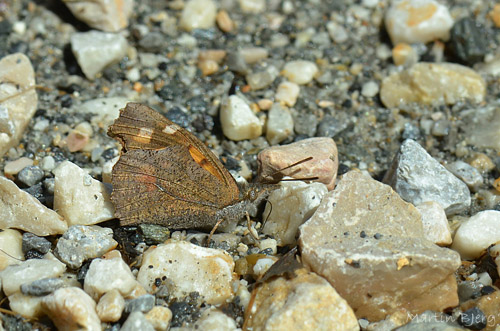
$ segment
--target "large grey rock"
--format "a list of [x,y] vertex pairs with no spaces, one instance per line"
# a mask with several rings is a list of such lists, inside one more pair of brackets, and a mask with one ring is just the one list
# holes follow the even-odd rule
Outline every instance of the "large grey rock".
[[459,213],[468,209],[471,203],[470,193],[467,185],[456,177],[437,161],[428,154],[423,147],[413,140],[407,139],[402,144],[399,151],[395,157],[391,166],[384,178],[383,182],[389,184],[403,199],[416,205],[428,201],[434,201],[439,203],[445,210],[447,215]]

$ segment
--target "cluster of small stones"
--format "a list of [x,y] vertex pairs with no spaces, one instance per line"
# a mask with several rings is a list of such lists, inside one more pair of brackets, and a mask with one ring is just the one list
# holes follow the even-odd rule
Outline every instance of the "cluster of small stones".
[[[56,2],[0,1],[0,296],[4,297],[0,319],[3,329],[41,328],[52,327],[63,330],[237,330],[243,327],[255,330],[463,330],[494,330],[500,326],[500,143],[498,107],[500,56],[494,53],[500,42],[500,5],[491,2],[419,0],[306,1],[248,0],[176,0],[167,2],[123,0],[63,1],[67,8]],[[119,158],[118,144],[104,133],[128,101],[146,103],[192,132],[215,151],[238,181],[275,182],[289,176],[269,197],[263,213],[248,228],[246,222],[223,224],[207,244],[208,234],[187,230],[172,232],[160,225],[119,226],[110,197],[112,168]],[[301,266],[267,279],[266,273],[291,247],[299,246]]]

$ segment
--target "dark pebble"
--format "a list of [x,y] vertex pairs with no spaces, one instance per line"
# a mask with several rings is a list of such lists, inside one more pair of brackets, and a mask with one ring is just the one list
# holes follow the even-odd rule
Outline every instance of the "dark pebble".
[[125,312],[130,313],[135,311],[146,312],[150,311],[154,306],[155,304],[155,298],[154,296],[150,294],[146,294],[139,297],[135,299],[128,301],[125,306]]
[[39,279],[34,281],[30,283],[26,283],[21,285],[21,291],[24,295],[41,296],[47,295],[62,287],[65,283],[59,278],[45,278]]
[[464,302],[481,296],[481,287],[479,283],[472,281],[464,281],[460,283],[459,283],[457,287],[457,291],[459,298],[460,302]]
[[164,36],[161,33],[157,32],[150,32],[145,35],[139,42],[139,47],[144,50],[150,52],[160,52],[166,45]]
[[12,29],[12,24],[6,19],[2,19],[4,20],[0,21],[0,34],[5,35],[7,35],[11,33]]
[[138,227],[142,234],[147,245],[153,245],[165,242],[170,237],[170,233],[169,229],[163,226],[152,224],[140,224]]
[[46,202],[46,198],[44,194],[44,189],[43,191],[42,183],[38,183],[38,184],[32,186],[28,188],[22,190],[28,193],[37,199],[43,204],[47,203]]
[[462,313],[459,318],[459,323],[463,326],[472,330],[481,330],[485,328],[487,324],[487,320],[485,315],[479,308],[475,307]]
[[342,115],[336,116],[326,115],[319,124],[316,136],[321,137],[334,137],[347,128],[349,124],[349,120],[346,115]]
[[42,259],[44,256],[44,254],[36,250],[33,249],[28,251],[24,254],[26,260],[33,259]]
[[484,295],[488,295],[495,292],[497,290],[494,287],[490,286],[485,286],[481,288],[481,294]]
[[384,236],[382,234],[378,233],[377,232],[374,236],[375,240],[376,238],[377,240],[382,238]]
[[195,96],[186,101],[186,105],[191,112],[202,112],[206,111],[207,107],[207,103],[202,95],[198,95],[200,96]]
[[169,307],[172,313],[171,327],[178,327],[191,322],[195,321],[199,318],[200,314],[199,309],[194,305],[184,302],[173,302]]
[[472,65],[482,61],[488,49],[485,37],[484,29],[473,19],[466,17],[456,22],[451,30],[450,41],[455,56],[461,61],[467,64]]
[[161,99],[166,100],[174,100],[174,99],[177,95],[178,97],[182,96],[183,92],[183,88],[178,85],[180,84],[170,84],[164,86],[158,91],[156,93]]
[[239,52],[229,52],[226,57],[225,63],[230,71],[243,75],[246,75],[249,71],[248,67],[244,59],[240,54]]
[[212,131],[215,125],[213,117],[209,115],[202,113],[195,115],[195,117],[191,123],[191,124],[197,132],[201,132],[205,130]]
[[360,233],[360,237],[362,238],[366,238],[367,236],[365,231],[361,231]]
[[17,180],[28,187],[30,187],[41,182],[44,176],[44,171],[40,168],[37,166],[28,166],[24,168],[18,173]]
[[70,108],[72,106],[73,102],[71,95],[67,94],[65,94],[60,97],[61,107],[68,108]]
[[51,242],[50,242],[46,239],[42,237],[39,237],[31,233],[27,232],[23,234],[22,243],[22,249],[24,253],[26,253],[31,250],[35,250],[43,254],[44,254],[48,253],[51,247]]
[[102,158],[107,161],[111,160],[117,156],[118,156],[118,150],[115,148],[109,148],[105,150],[104,150],[101,155]]
[[173,122],[184,128],[188,127],[190,122],[190,119],[188,114],[178,107],[173,107],[166,113],[166,117]]
[[408,139],[419,140],[421,137],[420,129],[415,125],[411,123],[405,123],[404,128],[402,135],[402,139],[404,140]]
[[294,128],[296,133],[299,134],[303,134],[308,136],[309,137],[314,137],[316,133],[316,130],[318,125],[318,121],[317,117],[313,114],[309,114],[305,113],[307,114],[298,114],[294,120]]

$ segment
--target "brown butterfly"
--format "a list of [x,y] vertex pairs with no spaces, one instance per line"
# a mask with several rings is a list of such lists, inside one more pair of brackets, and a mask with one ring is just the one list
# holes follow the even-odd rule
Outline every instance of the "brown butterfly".
[[150,223],[163,225],[173,229],[192,228],[211,229],[218,221],[239,219],[247,213],[255,217],[258,204],[264,200],[272,190],[279,187],[274,184],[252,183],[240,188],[232,176],[210,149],[191,133],[167,119],[149,107],[138,103],[128,103],[125,108],[120,110],[120,116],[108,130],[108,135],[118,140],[123,147],[118,161],[113,168],[112,175],[113,190],[111,197],[116,209],[115,216],[120,219],[122,225],[135,225],[141,223]]

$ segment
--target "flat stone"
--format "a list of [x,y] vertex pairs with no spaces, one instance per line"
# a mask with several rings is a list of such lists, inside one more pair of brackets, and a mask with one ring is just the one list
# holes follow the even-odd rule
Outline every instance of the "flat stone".
[[306,84],[312,81],[315,76],[319,70],[315,63],[309,61],[301,60],[297,60],[286,63],[283,69],[282,74],[284,76],[290,81],[297,84],[302,85]]
[[450,227],[444,210],[440,204],[433,201],[429,201],[415,206],[422,216],[422,220],[424,232],[424,237],[430,241],[438,245],[442,246],[446,246],[452,244],[452,239]]
[[450,63],[434,63],[420,62],[405,71],[395,73],[383,79],[381,86],[380,95],[382,101],[385,106],[389,108],[397,107],[401,104],[419,103],[420,104],[454,104],[462,100],[469,100],[476,103],[481,103],[484,99],[486,88],[486,84],[482,77],[472,69],[458,64]]
[[74,1],[70,0],[64,0],[64,2],[76,18],[84,22],[92,28],[108,32],[116,32],[128,26],[128,19],[132,11],[134,2],[131,0],[115,0],[111,1],[103,0]]
[[402,144],[382,182],[389,184],[403,199],[416,205],[429,201],[434,201],[439,203],[445,210],[447,215],[459,213],[468,209],[471,203],[470,193],[467,185],[456,177],[437,161],[428,154],[423,147],[413,140],[407,139]]
[[126,39],[122,35],[118,34],[108,33],[91,30],[93,31],[74,33],[71,37],[71,45],[73,53],[80,67],[87,78],[91,80],[95,79],[98,73],[99,73],[106,67],[121,60],[126,54],[128,46]]
[[159,306],[155,306],[148,312],[145,315],[146,318],[157,331],[165,331],[169,330],[170,324],[172,318],[172,314],[171,310],[167,307]]
[[262,124],[258,118],[253,112],[245,101],[236,95],[231,95],[221,107],[220,112],[220,119],[224,135],[231,140],[238,141],[248,139],[253,139],[259,137],[262,133]]
[[267,204],[263,214],[263,217],[266,221],[262,231],[276,239],[277,245],[282,246],[295,244],[299,226],[309,219],[316,210],[320,203],[323,196],[327,193],[327,189],[325,185],[321,183],[313,183],[309,184],[299,181],[280,182],[280,189],[273,191],[267,199],[269,203]]
[[[289,176],[293,178],[300,179],[318,177],[315,181],[325,184],[329,190],[334,189],[338,166],[338,154],[336,145],[332,138],[320,137],[301,140],[291,144],[280,146],[275,146],[262,150],[258,155],[258,163],[259,167],[257,180],[261,182],[277,182],[285,176]],[[282,169],[310,157],[314,158],[286,170],[280,171]]]
[[281,277],[264,283],[258,287],[249,327],[255,330],[359,330],[359,325],[353,311],[346,302],[326,280],[313,273],[308,272],[303,269],[298,271],[299,276],[289,279]]
[[49,294],[53,292],[64,285],[64,281],[59,278],[42,278],[34,281],[30,283],[25,283],[21,285],[21,291],[24,295],[37,296],[44,296]]
[[450,30],[453,25],[453,20],[446,6],[442,5],[434,0],[400,0],[392,2],[385,15],[385,25],[393,44],[404,43],[412,44],[413,43],[426,43],[437,39],[441,39],[445,41],[449,40]]
[[215,2],[211,0],[191,0],[186,3],[182,12],[180,21],[179,26],[183,29],[187,31],[191,31],[195,29],[207,29],[213,27],[215,24],[217,12],[217,8]]
[[58,330],[75,330],[79,329],[94,330],[101,330],[101,324],[96,312],[96,304],[84,291],[79,288],[73,287],[59,289],[49,296],[44,297],[42,304],[46,313],[54,323]]
[[110,193],[104,184],[94,179],[78,166],[69,161],[63,161],[54,171],[55,176],[54,199],[54,208],[65,218],[69,225],[90,225],[99,223],[114,218],[114,207],[110,199]]
[[3,270],[10,265],[18,264],[24,260],[24,254],[22,248],[22,240],[23,236],[19,231],[12,229],[6,229],[0,232],[0,271]]
[[13,175],[17,175],[20,171],[26,167],[34,165],[33,164],[33,160],[29,158],[25,157],[20,158],[13,161],[6,162],[4,168],[4,173],[7,177],[12,178]]
[[20,52],[3,57],[0,61],[0,156],[2,156],[12,147],[18,144],[28,124],[35,113],[38,99],[35,89],[35,76],[33,67],[28,57]]
[[136,279],[152,294],[157,288],[156,279],[161,279],[165,276],[168,281],[167,285],[171,298],[184,299],[190,292],[199,292],[202,301],[211,304],[220,304],[233,297],[233,289],[231,285],[235,277],[233,273],[234,265],[233,259],[224,251],[201,247],[185,242],[168,241],[168,243],[150,247],[144,254],[142,265]]
[[28,193],[20,189],[12,181],[0,176],[0,229],[15,228],[30,232],[39,236],[44,236],[64,233],[67,229],[67,224],[59,214],[41,204],[37,199]]
[[102,256],[105,253],[115,248],[118,244],[113,238],[113,231],[109,228],[104,228],[97,226],[92,226],[74,225],[69,228],[58,241],[55,252],[58,257],[72,269],[76,269],[80,267],[85,260]]
[[266,129],[266,138],[271,145],[277,144],[288,138],[289,136],[293,134],[294,124],[293,118],[291,112],[285,107],[279,104],[275,103],[271,108],[268,113],[268,117]]

